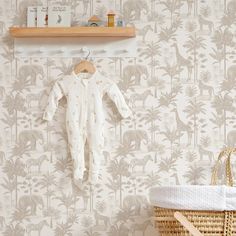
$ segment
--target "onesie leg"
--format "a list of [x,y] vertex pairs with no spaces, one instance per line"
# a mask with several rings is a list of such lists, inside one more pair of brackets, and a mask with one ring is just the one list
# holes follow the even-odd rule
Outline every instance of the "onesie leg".
[[78,183],[82,182],[85,170],[86,170],[85,165],[84,154],[85,138],[86,140],[85,135],[78,129],[74,127],[67,127],[68,135],[68,142],[71,155],[73,163],[73,176],[75,183]]
[[84,146],[85,144],[84,139],[77,139],[79,140],[78,143],[76,143],[72,149],[71,156],[72,154],[73,164],[73,176],[75,180],[82,180],[84,175],[85,170],[86,170],[85,166],[84,153]]
[[101,170],[101,163],[103,158],[102,154],[103,156],[104,141],[103,143],[104,137],[103,139],[102,132],[98,129],[94,129],[92,134],[90,132],[88,138],[89,148],[90,166],[89,177],[92,182],[94,181],[95,182],[97,181]]

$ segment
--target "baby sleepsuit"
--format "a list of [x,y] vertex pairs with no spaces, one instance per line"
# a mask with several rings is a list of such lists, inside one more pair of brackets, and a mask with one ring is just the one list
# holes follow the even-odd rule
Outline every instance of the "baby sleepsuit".
[[73,70],[72,75],[68,75],[56,81],[49,95],[48,102],[42,118],[49,121],[51,121],[58,106],[58,102],[64,95],[67,100],[66,121],[66,125],[69,147],[73,162],[74,170],[74,181],[80,181],[83,179],[85,168],[84,152],[85,142],[88,141],[90,160],[90,172],[89,176],[91,181],[96,181],[100,171],[102,157],[102,153],[104,145],[104,136],[103,132],[105,119],[104,117],[102,99],[105,93],[107,94],[115,104],[119,112],[124,119],[130,116],[132,112],[127,105],[123,96],[116,84],[98,71],[93,74],[83,73],[76,74]]

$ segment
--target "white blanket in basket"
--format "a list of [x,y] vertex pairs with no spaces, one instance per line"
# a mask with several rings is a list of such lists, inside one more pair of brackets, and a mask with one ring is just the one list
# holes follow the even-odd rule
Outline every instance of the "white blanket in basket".
[[236,187],[220,186],[209,186],[189,185],[184,186],[168,186],[154,187],[149,190],[149,200],[150,204],[156,206],[164,208],[180,209],[187,210],[211,210],[213,211],[236,210]]

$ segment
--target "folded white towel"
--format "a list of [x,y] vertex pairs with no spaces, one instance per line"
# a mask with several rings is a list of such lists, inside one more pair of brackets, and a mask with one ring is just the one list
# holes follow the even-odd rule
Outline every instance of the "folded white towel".
[[211,210],[213,211],[236,210],[236,187],[220,186],[209,186],[189,185],[184,186],[168,186],[154,187],[149,190],[149,201],[151,205],[153,205],[164,208],[180,209],[187,210]]

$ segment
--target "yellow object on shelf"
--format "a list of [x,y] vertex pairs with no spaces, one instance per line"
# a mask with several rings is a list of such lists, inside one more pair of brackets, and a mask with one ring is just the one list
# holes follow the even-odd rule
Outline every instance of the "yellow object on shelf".
[[109,11],[111,12],[108,12],[107,17],[108,15],[108,27],[114,27],[115,25],[115,13],[113,11]]

